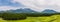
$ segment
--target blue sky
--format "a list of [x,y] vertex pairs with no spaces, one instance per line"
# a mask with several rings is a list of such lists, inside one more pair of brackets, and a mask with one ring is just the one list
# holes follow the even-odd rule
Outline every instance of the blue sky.
[[23,7],[24,5],[20,3],[16,2],[14,4],[13,0],[0,0],[0,6],[7,6],[18,7]]
[[6,10],[13,9],[17,9],[27,7],[25,8],[30,8],[36,11],[42,11],[46,9],[50,9],[55,10],[60,12],[60,0],[0,0],[0,10]]
[[17,2],[15,2],[12,0],[0,0],[0,12],[2,10],[6,10],[15,9],[13,10],[18,9],[21,7],[26,7],[22,4]]

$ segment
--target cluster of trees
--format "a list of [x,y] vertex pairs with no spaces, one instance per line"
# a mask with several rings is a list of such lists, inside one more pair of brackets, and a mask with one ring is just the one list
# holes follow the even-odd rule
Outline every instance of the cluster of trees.
[[50,16],[56,14],[56,13],[49,14],[47,13],[17,13],[7,12],[3,12],[5,13],[0,13],[0,17],[1,17],[5,20],[19,20],[26,19],[28,17],[34,17],[45,16]]
[[55,13],[27,13],[26,15],[30,17],[38,17],[41,16],[39,17],[44,16],[48,16],[55,15]]
[[21,13],[8,13],[4,12],[6,13],[0,13],[0,17],[4,19],[2,20],[19,20],[26,19],[26,15],[25,15]]

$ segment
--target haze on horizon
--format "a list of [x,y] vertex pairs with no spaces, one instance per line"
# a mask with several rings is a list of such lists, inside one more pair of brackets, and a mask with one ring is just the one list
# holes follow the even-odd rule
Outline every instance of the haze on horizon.
[[[8,10],[12,9],[16,10],[14,9],[25,8],[30,8],[36,11],[42,11],[46,9],[49,9],[54,10],[60,12],[60,0],[1,0],[3,1],[0,0],[0,11],[3,10]],[[7,2],[6,3],[6,1],[7,1]]]

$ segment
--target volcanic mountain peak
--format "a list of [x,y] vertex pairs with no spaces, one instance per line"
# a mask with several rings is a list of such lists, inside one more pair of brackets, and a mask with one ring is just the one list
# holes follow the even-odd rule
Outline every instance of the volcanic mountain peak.
[[44,13],[56,13],[56,11],[48,9],[43,10],[45,11],[41,11]]

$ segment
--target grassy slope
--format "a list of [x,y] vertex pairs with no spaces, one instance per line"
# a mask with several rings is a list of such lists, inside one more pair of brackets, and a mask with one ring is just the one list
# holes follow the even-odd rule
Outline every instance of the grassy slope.
[[8,21],[0,19],[0,22],[60,22],[59,19],[60,21],[60,15],[52,15],[54,16],[46,17],[29,17],[25,20],[12,20]]

